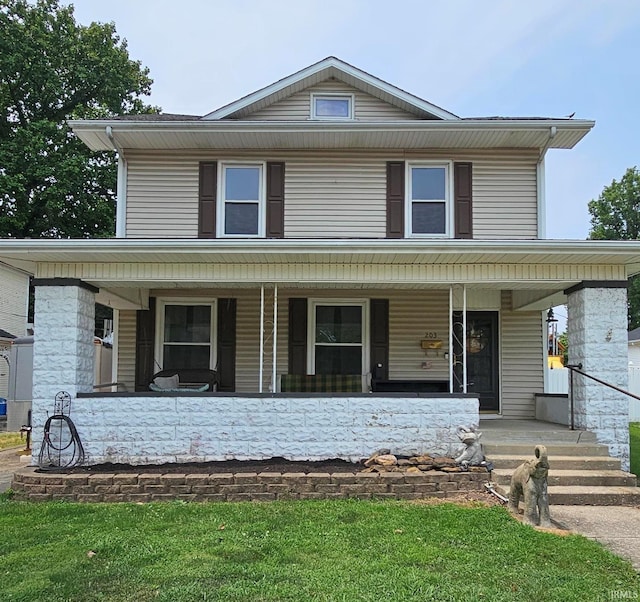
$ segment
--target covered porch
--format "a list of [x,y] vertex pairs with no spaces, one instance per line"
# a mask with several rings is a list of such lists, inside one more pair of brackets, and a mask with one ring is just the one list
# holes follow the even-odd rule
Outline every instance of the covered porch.
[[[545,337],[544,313],[550,305],[568,302],[570,359],[624,387],[626,375],[626,277],[638,258],[623,246],[537,241],[199,241],[38,241],[29,252],[13,249],[15,262],[30,262],[36,277],[36,326],[34,394],[34,445],[57,392],[64,388],[75,398],[73,416],[83,407],[91,418],[80,433],[88,447],[102,441],[89,455],[95,462],[126,455],[108,448],[107,440],[116,441],[126,423],[144,425],[128,433],[139,448],[126,452],[131,462],[170,458],[284,455],[293,433],[301,430],[302,423],[289,424],[272,405],[278,403],[286,415],[297,403],[323,407],[326,416],[310,424],[316,438],[327,444],[332,415],[342,414],[355,447],[323,446],[325,457],[354,457],[368,452],[362,446],[395,447],[393,440],[362,434],[358,421],[385,418],[385,428],[405,428],[399,446],[422,446],[418,451],[439,451],[458,443],[454,431],[458,424],[477,424],[480,415],[498,418],[534,418],[534,394],[544,392]],[[628,444],[621,427],[628,420],[620,398],[608,399],[585,383],[577,383],[577,426],[595,431],[615,456],[628,457]],[[92,394],[92,360],[85,341],[92,341],[95,301],[116,309],[115,382],[122,383],[121,391]],[[211,424],[211,417],[240,414],[225,436],[239,441],[238,429],[257,413],[271,430],[268,449],[249,445],[200,454],[193,426]],[[217,371],[220,385],[216,392],[164,394],[148,392],[153,376],[181,353],[191,364]],[[360,392],[323,391],[317,394],[279,391],[282,375],[322,374],[360,374],[366,384]],[[179,451],[165,453],[169,446],[154,444],[174,436],[180,441]],[[181,330],[178,317],[199,314]],[[255,412],[255,398],[267,410]],[[368,410],[358,405],[367,401],[376,403]],[[447,415],[447,425],[440,425],[438,415]],[[163,405],[167,411],[150,419]],[[212,430],[206,425],[200,440]]]

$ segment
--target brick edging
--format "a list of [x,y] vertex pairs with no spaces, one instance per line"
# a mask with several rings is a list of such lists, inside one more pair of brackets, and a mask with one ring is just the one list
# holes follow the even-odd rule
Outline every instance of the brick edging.
[[15,500],[38,501],[61,500],[81,502],[143,502],[176,500],[202,502],[207,501],[263,501],[305,499],[353,498],[365,499],[374,498],[417,499],[433,497],[445,498],[463,491],[475,491],[483,489],[483,483],[488,480],[488,474],[471,472],[449,473],[432,471],[423,473],[390,472],[384,473],[288,473],[272,472],[250,473],[187,474],[125,473],[69,474],[35,473],[35,467],[27,467],[15,472],[12,485]]

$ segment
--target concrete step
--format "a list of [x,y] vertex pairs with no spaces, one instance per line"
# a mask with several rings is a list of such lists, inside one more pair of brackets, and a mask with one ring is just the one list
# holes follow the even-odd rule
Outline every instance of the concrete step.
[[[553,471],[557,470],[620,470],[621,466],[619,459],[609,457],[604,455],[592,456],[575,455],[563,456],[558,456],[554,455],[550,459],[551,466]],[[528,458],[522,455],[504,454],[492,454],[488,458],[493,462],[495,469],[514,469],[521,464]]]
[[555,443],[577,444],[588,443],[596,443],[597,439],[594,433],[580,430],[571,430],[567,427],[532,421],[498,420],[496,421],[481,421],[479,430],[483,433],[483,443],[494,443],[506,442],[542,444]]
[[[550,486],[548,489],[550,505],[582,505],[605,506],[635,506],[640,504],[640,488],[636,487],[581,486]],[[496,490],[506,496],[508,496],[508,487],[497,485]],[[520,505],[522,508],[522,500]]]
[[[584,444],[562,444],[551,443],[547,444],[541,443],[546,446],[550,463],[554,456],[603,456],[607,457],[609,454],[608,447],[604,445],[592,443]],[[500,455],[519,455],[523,461],[534,457],[534,450],[536,443],[526,443],[512,442],[498,443],[483,441],[483,448],[486,456],[491,458],[493,454]]]
[[[562,486],[601,487],[637,487],[637,480],[635,475],[619,470],[560,470],[553,468],[549,470],[548,483],[549,487]],[[492,479],[498,484],[508,487],[513,473],[513,469],[496,469],[492,471]]]

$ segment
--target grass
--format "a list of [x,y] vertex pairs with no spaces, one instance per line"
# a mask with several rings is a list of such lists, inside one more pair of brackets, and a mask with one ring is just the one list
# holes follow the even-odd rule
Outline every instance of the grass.
[[630,445],[630,471],[640,478],[640,423],[630,423],[629,427]]
[[640,592],[640,578],[630,565],[587,538],[538,532],[513,520],[503,507],[465,508],[448,504],[434,506],[408,502],[347,500],[222,504],[90,504],[13,502],[6,496],[0,498],[0,599],[5,602],[112,601],[124,602],[241,601],[475,601],[559,601],[610,600],[613,592]]
[[8,432],[0,433],[0,450],[16,447],[21,445],[25,445],[25,439],[21,437],[20,433]]

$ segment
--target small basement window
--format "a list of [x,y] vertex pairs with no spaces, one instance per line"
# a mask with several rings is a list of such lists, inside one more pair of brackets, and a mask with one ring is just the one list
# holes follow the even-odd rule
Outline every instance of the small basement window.
[[311,119],[353,119],[354,111],[354,100],[352,95],[338,94],[312,94],[311,103]]

